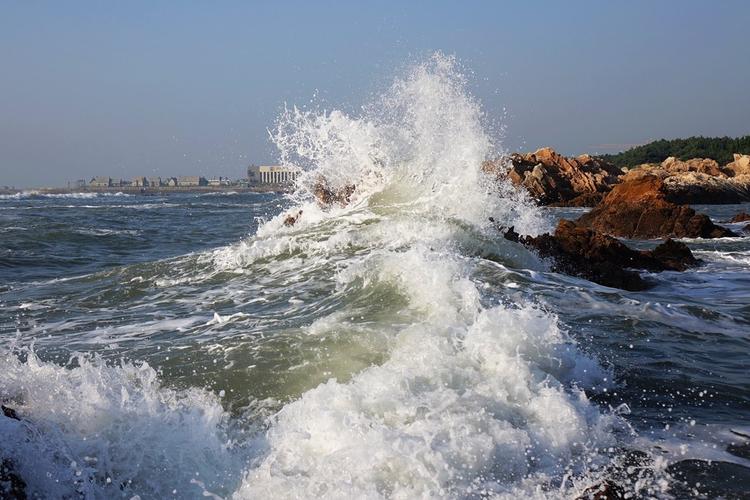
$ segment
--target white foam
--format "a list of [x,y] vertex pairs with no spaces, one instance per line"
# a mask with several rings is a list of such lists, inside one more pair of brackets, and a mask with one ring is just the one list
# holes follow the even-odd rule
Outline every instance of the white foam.
[[[304,214],[292,229],[282,226],[283,214],[261,226],[256,236],[214,254],[215,264],[222,268],[250,266],[262,259],[301,251],[310,260],[322,262],[349,252],[336,275],[339,288],[386,286],[403,296],[406,305],[386,328],[390,353],[385,363],[364,370],[346,383],[331,379],[284,407],[274,419],[266,436],[266,454],[248,473],[236,498],[261,498],[279,495],[291,498],[430,498],[492,495],[534,496],[549,485],[558,485],[565,474],[581,474],[604,459],[597,451],[615,444],[614,430],[621,425],[619,417],[601,413],[577,386],[602,389],[611,377],[593,360],[583,355],[558,327],[555,317],[528,303],[515,308],[482,306],[480,290],[471,278],[473,262],[456,251],[470,227],[488,231],[487,216],[528,233],[538,232],[548,224],[526,198],[506,186],[494,187],[480,170],[481,163],[496,151],[482,127],[481,109],[469,95],[453,60],[438,54],[400,81],[360,117],[350,117],[338,111],[322,113],[292,109],[282,115],[275,134],[284,161],[304,169],[296,195]],[[310,201],[312,186],[321,175],[333,186],[357,184],[352,206],[323,212]],[[343,320],[339,310],[311,327],[310,334]]]
[[[81,473],[94,492],[107,492],[106,475],[127,481],[125,493],[159,497],[178,486],[179,496],[230,495],[239,498],[424,498],[502,496],[510,497],[573,496],[567,477],[587,474],[609,458],[603,451],[618,443],[614,433],[623,425],[619,416],[598,410],[581,389],[603,390],[612,376],[578,349],[541,305],[488,306],[474,275],[475,258],[460,251],[467,242],[498,237],[487,217],[531,235],[550,226],[526,196],[505,184],[497,185],[481,171],[482,162],[500,152],[484,129],[482,110],[467,91],[467,83],[453,59],[437,54],[408,73],[358,116],[291,109],[282,114],[273,134],[285,163],[305,169],[291,202],[304,213],[293,227],[283,226],[284,214],[262,223],[257,233],[241,242],[197,256],[198,268],[247,273],[262,284],[262,276],[281,277],[275,285],[294,287],[302,274],[312,279],[334,280],[340,296],[351,290],[384,289],[401,300],[365,305],[380,316],[367,326],[385,359],[343,380],[330,379],[285,405],[267,424],[268,431],[242,439],[239,452],[226,435],[227,417],[213,395],[201,390],[175,391],[161,387],[154,371],[145,365],[104,366],[102,362],[81,360],[81,368],[66,369],[31,358],[26,364],[9,355],[0,370],[12,376],[0,381],[1,395],[19,400],[19,409],[43,430],[38,438],[6,445],[38,492],[56,491],[47,470],[73,495],[71,473],[56,457],[82,464],[87,456],[100,460]],[[333,187],[357,185],[350,206],[321,209],[310,194],[320,175]],[[355,334],[341,308],[302,329],[310,337],[336,328]],[[242,318],[236,314],[192,317],[191,321],[214,326]],[[36,454],[47,460],[34,472],[29,464]],[[160,280],[159,287],[179,283]]]
[[238,497],[261,498],[280,491],[289,497],[363,498],[389,496],[396,498],[455,496],[486,490],[499,494],[516,494],[522,479],[560,477],[566,471],[581,472],[590,459],[597,460],[595,450],[615,444],[611,430],[617,417],[602,415],[570,381],[575,380],[589,387],[602,384],[607,375],[591,360],[580,354],[558,329],[554,318],[532,306],[484,309],[480,304],[479,293],[460,264],[443,255],[415,249],[399,254],[374,255],[359,268],[341,275],[342,281],[364,278],[393,284],[408,298],[412,321],[398,332],[390,358],[382,365],[365,370],[345,385],[332,379],[282,409],[267,435],[269,451],[260,465],[248,473]]
[[12,459],[15,468],[27,483],[29,497],[57,498],[82,496],[88,498],[128,497],[137,494],[145,498],[163,498],[169,496],[199,497],[204,491],[190,481],[199,478],[208,491],[231,492],[245,459],[226,436],[228,417],[213,394],[196,389],[177,391],[162,387],[154,370],[144,363],[108,366],[100,359],[77,358],[78,368],[64,368],[53,363],[43,363],[31,352],[23,363],[13,354],[6,352],[0,358],[0,400],[16,408],[22,422],[0,417],[0,456]]

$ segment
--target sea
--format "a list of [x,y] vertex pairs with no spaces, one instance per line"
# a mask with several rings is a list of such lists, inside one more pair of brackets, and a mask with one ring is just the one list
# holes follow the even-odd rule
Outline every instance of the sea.
[[[550,271],[550,263],[503,237],[488,217],[525,235],[550,231],[560,217],[577,218],[585,209],[541,208],[523,193],[485,176],[481,162],[504,152],[491,121],[469,89],[470,77],[453,58],[436,54],[402,72],[389,87],[354,112],[320,107],[285,108],[271,130],[281,162],[304,169],[292,193],[179,193],[153,196],[116,193],[46,194],[32,191],[0,196],[0,403],[15,410],[19,420],[0,416],[0,457],[24,480],[29,498],[287,498],[380,499],[576,498],[600,489],[634,498],[749,498],[750,486],[750,237],[684,240],[703,264],[684,272],[645,273],[653,288],[639,292],[622,291]],[[334,188],[357,186],[349,202],[322,207],[311,193],[320,181]],[[725,222],[749,204],[694,207],[740,233],[743,225]],[[652,248],[657,241],[628,241],[633,247]],[[289,214],[299,216],[296,224],[283,223]]]

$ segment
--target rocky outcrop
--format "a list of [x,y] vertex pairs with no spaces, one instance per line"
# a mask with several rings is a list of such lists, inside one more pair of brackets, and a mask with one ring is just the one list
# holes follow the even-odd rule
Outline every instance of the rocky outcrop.
[[523,154],[517,153],[510,155],[510,164],[505,166],[500,162],[488,162],[483,166],[484,170],[510,180],[515,186],[523,186],[541,205],[550,205],[567,206],[573,199],[576,206],[593,206],[598,200],[596,194],[607,192],[618,180],[621,170],[599,158],[586,155],[575,157],[564,157],[550,148],[543,148],[531,153]]
[[639,175],[625,180],[616,186],[603,198],[602,202],[589,212],[578,219],[578,224],[600,232],[626,238],[648,239],[672,237],[711,238],[737,236],[732,231],[714,224],[707,215],[697,213],[691,208],[685,205],[679,205],[670,201],[669,190],[664,179],[653,175]]
[[741,222],[750,221],[750,214],[747,213],[743,211],[735,215],[729,222],[732,223],[736,223]]
[[550,258],[553,262],[553,270],[579,277],[607,286],[635,291],[645,289],[649,286],[633,268],[655,271],[673,270],[682,271],[698,263],[686,245],[672,240],[668,240],[651,251],[640,251],[631,249],[617,239],[578,225],[573,221],[561,220],[553,234],[544,234],[536,237],[520,236],[511,229],[506,232],[505,238],[522,244],[528,248],[533,249],[543,258]]
[[724,171],[726,173],[732,177],[738,178],[742,178],[745,176],[750,176],[750,155],[734,154],[733,157],[733,161],[725,166]]
[[621,178],[625,182],[647,176],[654,176],[664,181],[664,194],[667,200],[679,204],[720,204],[739,203],[750,200],[750,155],[734,155],[735,160],[722,168],[715,160],[698,158],[684,161],[671,157],[658,164],[644,164],[631,169]]

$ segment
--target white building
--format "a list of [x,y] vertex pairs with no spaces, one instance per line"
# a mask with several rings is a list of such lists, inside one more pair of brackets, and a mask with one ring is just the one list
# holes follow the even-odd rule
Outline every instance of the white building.
[[284,184],[294,182],[299,174],[299,170],[292,167],[280,166],[259,166],[251,165],[248,169],[248,178],[251,184]]

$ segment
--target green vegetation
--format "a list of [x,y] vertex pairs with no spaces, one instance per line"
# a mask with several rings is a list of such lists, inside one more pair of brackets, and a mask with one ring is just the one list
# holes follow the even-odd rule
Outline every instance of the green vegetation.
[[686,139],[660,140],[636,147],[614,155],[603,155],[604,158],[619,167],[631,167],[645,163],[658,163],[671,156],[684,160],[695,158],[710,158],[716,160],[721,166],[733,161],[733,153],[750,154],[750,135],[742,137],[737,138],[723,137],[714,138],[702,137],[691,137]]

